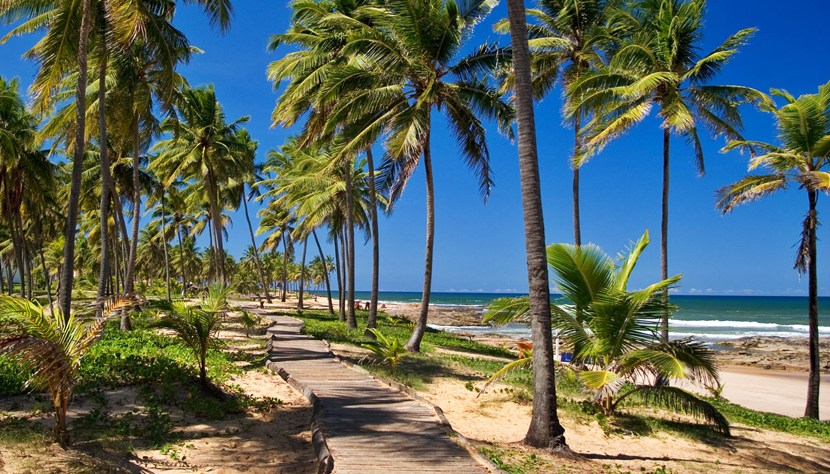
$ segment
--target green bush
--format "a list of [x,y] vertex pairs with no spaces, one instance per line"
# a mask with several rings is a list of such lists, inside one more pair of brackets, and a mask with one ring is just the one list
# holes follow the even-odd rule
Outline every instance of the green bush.
[[[119,331],[116,323],[107,325],[101,340],[91,347],[81,363],[79,389],[83,390],[124,385],[146,383],[165,383],[190,380],[198,376],[198,369],[193,358],[192,351],[174,338],[143,329],[126,332]],[[229,374],[238,371],[232,362],[221,352],[209,351],[207,360],[209,370],[214,379],[221,382],[225,380]]]
[[24,392],[24,386],[26,382],[30,377],[31,372],[25,365],[6,356],[0,355],[0,396],[7,396],[19,394]]

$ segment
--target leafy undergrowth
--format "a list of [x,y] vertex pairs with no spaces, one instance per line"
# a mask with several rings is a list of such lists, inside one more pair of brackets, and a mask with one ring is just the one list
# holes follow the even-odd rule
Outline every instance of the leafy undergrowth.
[[[141,318],[135,318],[137,329],[127,333],[119,331],[117,321],[108,322],[100,340],[92,346],[83,359],[71,409],[78,413],[70,417],[70,436],[74,450],[80,449],[91,455],[80,469],[93,467],[97,459],[113,459],[117,464],[130,457],[132,452],[142,449],[158,450],[163,455],[175,461],[176,446],[204,437],[231,437],[246,429],[248,415],[257,413],[266,414],[276,409],[282,403],[276,398],[255,398],[245,393],[243,389],[229,383],[230,377],[248,370],[262,370],[264,356],[260,353],[238,350],[211,350],[207,359],[208,375],[211,381],[220,386],[226,395],[218,397],[216,391],[203,389],[198,382],[198,370],[193,352],[173,337],[141,327]],[[50,457],[51,406],[47,395],[38,391],[38,387],[23,387],[28,374],[24,365],[0,356],[0,395],[6,396],[30,393],[27,397],[16,398],[14,403],[5,407],[12,412],[0,412],[0,451],[18,446],[37,446],[43,459]],[[242,345],[250,347],[250,340],[245,340]],[[195,431],[194,426],[204,427]],[[88,472],[100,472],[97,468]]]

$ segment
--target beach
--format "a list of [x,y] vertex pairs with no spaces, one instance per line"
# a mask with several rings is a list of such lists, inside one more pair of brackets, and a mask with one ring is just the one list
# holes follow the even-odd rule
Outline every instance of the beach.
[[[766,411],[798,418],[804,414],[809,366],[807,338],[801,337],[761,336],[747,336],[729,340],[719,340],[711,345],[715,352],[720,371],[721,381],[724,387],[722,396],[735,403],[760,411]],[[482,343],[509,347],[517,340],[528,338],[524,334],[518,335],[502,334],[495,328],[482,326],[480,312],[473,307],[430,305],[429,324],[436,328],[446,329],[456,334],[463,335]],[[830,420],[830,337],[821,337],[820,342],[822,376],[820,390],[820,412],[823,420]],[[415,322],[420,310],[420,305],[416,303],[382,302],[387,313],[403,317]],[[709,395],[705,389],[687,384],[679,385],[702,394]]]

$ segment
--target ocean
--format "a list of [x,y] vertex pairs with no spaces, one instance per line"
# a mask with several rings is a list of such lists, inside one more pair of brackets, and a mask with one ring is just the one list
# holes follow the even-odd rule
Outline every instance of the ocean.
[[[807,316],[807,297],[757,296],[702,296],[672,295],[671,302],[679,308],[670,319],[671,338],[680,338],[692,336],[707,342],[714,342],[752,336],[808,337]],[[431,304],[439,307],[466,308],[478,312],[483,312],[487,304],[498,298],[513,296],[521,296],[499,293],[460,293],[432,292]],[[457,331],[506,334],[518,337],[530,335],[529,325],[516,323],[501,327],[473,326],[466,327],[450,326],[437,328],[449,331]],[[384,302],[403,303],[418,303],[421,298],[420,292],[380,292],[379,300]],[[830,297],[821,297],[819,301],[820,336],[830,336]],[[366,301],[370,296],[369,292],[356,292],[356,299]]]

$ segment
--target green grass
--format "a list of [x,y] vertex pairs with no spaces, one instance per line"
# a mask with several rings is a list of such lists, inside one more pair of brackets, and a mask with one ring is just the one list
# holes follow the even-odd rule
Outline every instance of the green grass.
[[[300,315],[295,312],[276,313],[299,317],[306,323],[305,329],[306,333],[320,339],[325,339],[331,342],[346,343],[358,345],[371,341],[364,333],[366,322],[367,312],[363,311],[357,312],[359,329],[349,329],[334,316],[322,311],[303,311]],[[483,355],[511,358],[516,357],[511,352],[503,348],[483,344],[461,337],[444,332],[433,330],[428,328],[423,339],[421,347],[422,352],[427,353],[434,352],[437,348],[441,348]],[[385,335],[397,338],[403,342],[409,339],[411,328],[408,322],[380,313],[378,320],[378,327]]]
[[799,435],[813,436],[830,443],[830,423],[806,418],[792,418],[785,416],[771,413],[755,411],[729,402],[721,399],[706,399],[712,404],[731,422],[743,424],[759,428]]

